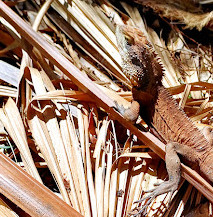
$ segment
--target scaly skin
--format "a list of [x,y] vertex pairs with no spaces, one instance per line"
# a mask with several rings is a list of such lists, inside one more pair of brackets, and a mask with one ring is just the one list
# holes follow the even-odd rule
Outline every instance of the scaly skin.
[[140,202],[148,198],[149,199],[145,206],[137,213],[132,216],[134,216],[143,213],[155,197],[161,194],[168,192],[173,193],[177,188],[181,178],[180,167],[180,160],[178,154],[182,155],[187,160],[196,163],[199,167],[201,174],[207,179],[213,182],[213,134],[209,128],[204,130],[204,133],[197,129],[190,119],[186,115],[183,110],[180,109],[175,101],[165,88],[162,85],[161,81],[163,74],[163,70],[159,60],[151,45],[141,31],[135,28],[127,26],[116,26],[116,34],[119,50],[122,60],[122,68],[124,73],[130,81],[132,85],[133,102],[131,107],[126,110],[120,106],[118,109],[124,116],[127,120],[134,121],[136,120],[139,114],[130,114],[139,111],[141,116],[150,127],[155,129],[163,140],[167,143],[165,160],[169,178],[169,180],[161,184],[156,189],[150,190],[151,194],[137,202]]

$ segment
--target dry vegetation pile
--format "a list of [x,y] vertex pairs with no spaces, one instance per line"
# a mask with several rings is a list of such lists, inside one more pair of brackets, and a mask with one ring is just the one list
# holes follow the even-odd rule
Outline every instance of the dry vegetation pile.
[[[206,5],[210,1],[204,1],[199,4],[192,1],[174,1],[136,1],[144,4],[139,6],[131,1],[121,2],[109,2],[105,0],[98,0],[94,2],[75,0],[48,0],[44,1],[34,0],[4,1],[25,21],[38,33],[28,36],[4,16],[0,18],[0,101],[1,138],[0,150],[40,182],[44,184],[65,201],[86,217],[126,216],[129,211],[139,205],[132,203],[145,195],[144,191],[153,188],[155,182],[161,182],[167,178],[167,174],[164,161],[159,157],[162,153],[149,150],[149,144],[133,135],[117,121],[113,113],[109,116],[109,111],[102,104],[102,98],[114,100],[128,108],[132,99],[130,83],[123,74],[121,68],[121,60],[116,43],[114,22],[124,24],[136,26],[146,34],[160,57],[165,70],[163,84],[177,100],[180,106],[201,130],[204,126],[212,126],[212,99],[213,84],[212,74],[213,70],[212,51],[212,11]],[[207,215],[212,213],[211,205],[202,193],[182,178],[179,188],[174,194],[171,205],[168,210],[169,193],[156,198],[147,211],[147,216],[182,216],[198,205],[207,202],[202,208]],[[23,216],[28,214],[20,214],[14,206],[5,205],[5,199],[2,195],[0,210],[0,216]],[[40,41],[40,36],[45,40],[44,47],[36,46],[33,39]],[[145,128],[147,127],[140,118],[137,123]],[[211,185],[207,190],[213,195]],[[69,64],[75,66],[70,69],[66,68]],[[206,181],[197,176],[201,183]],[[47,56],[49,52],[53,57]]]

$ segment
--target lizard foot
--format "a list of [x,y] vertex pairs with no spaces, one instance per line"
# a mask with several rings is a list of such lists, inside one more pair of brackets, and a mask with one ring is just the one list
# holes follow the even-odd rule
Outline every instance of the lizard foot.
[[116,100],[115,102],[114,100],[115,106],[116,104],[116,109],[123,115],[125,119],[134,123],[135,123],[139,115],[140,107],[139,103],[136,101],[132,101],[131,106],[128,108],[124,108],[124,106],[123,105],[119,105]]
[[126,109],[125,109],[123,105],[119,105],[117,101],[115,99],[114,101],[115,105],[115,109],[123,115],[124,115]]
[[[147,191],[143,191],[146,193],[150,193],[150,194],[140,200],[133,202],[136,203],[140,203],[146,200],[148,201],[146,203],[139,211],[139,208],[136,208],[130,211],[129,215],[135,217],[140,215],[145,216],[147,213],[147,209],[148,207],[155,198],[159,195],[170,192],[170,195],[168,205],[170,204],[173,193],[176,191],[179,182],[172,179],[169,180],[164,182],[160,184],[154,184],[159,186],[155,188]],[[134,211],[138,210],[137,212]]]

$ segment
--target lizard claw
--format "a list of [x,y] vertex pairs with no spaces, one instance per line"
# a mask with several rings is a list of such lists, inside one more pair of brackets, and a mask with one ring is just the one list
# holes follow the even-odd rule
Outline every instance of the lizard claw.
[[126,110],[123,105],[117,104],[119,103],[115,100],[114,99],[115,109],[123,115],[124,115],[124,114]]
[[136,208],[135,208],[128,213],[128,217],[129,216],[135,217],[140,215],[143,216],[147,215],[146,207],[147,208],[145,205],[142,209]]
[[155,198],[159,195],[170,192],[170,196],[169,199],[168,204],[170,204],[171,200],[173,194],[177,188],[178,184],[176,181],[172,180],[169,180],[157,185],[159,186],[155,188],[150,190],[144,191],[144,193],[150,193],[150,194],[140,200],[133,202],[136,203],[140,203],[148,199],[148,200],[144,206],[138,212],[133,214],[134,211],[139,208],[134,209],[130,211],[130,215],[134,217],[135,217],[141,214],[146,215],[146,212],[147,208]]
[[131,123],[135,123],[138,118],[140,109],[140,106],[138,102],[136,101],[132,101],[131,106],[128,108],[123,108],[125,107],[121,104],[120,106],[117,101],[114,101],[115,105],[115,109],[119,112],[120,112],[121,116],[122,114],[123,116],[126,120],[133,122]]

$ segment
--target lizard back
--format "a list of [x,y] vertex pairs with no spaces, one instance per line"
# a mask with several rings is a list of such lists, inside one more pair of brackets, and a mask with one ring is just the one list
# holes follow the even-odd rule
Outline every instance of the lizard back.
[[[162,86],[158,88],[158,96],[155,104],[153,110],[154,110],[151,123],[156,130],[166,142],[177,142],[183,145],[189,146],[194,150],[191,155],[196,155],[200,170],[203,175],[213,182],[213,146],[209,143],[204,135],[187,116],[183,110],[179,108],[177,103],[166,89]],[[194,156],[193,156],[188,155],[187,158],[190,162]]]
[[153,125],[165,140],[165,141],[169,142],[171,141],[178,142],[184,145],[190,146],[198,152],[206,150],[209,145],[208,141],[206,139],[203,134],[195,125],[191,120],[179,106],[175,100],[171,95],[168,90],[167,90],[162,86],[158,88],[158,96],[156,102],[154,106],[154,113],[152,119],[152,123]]

